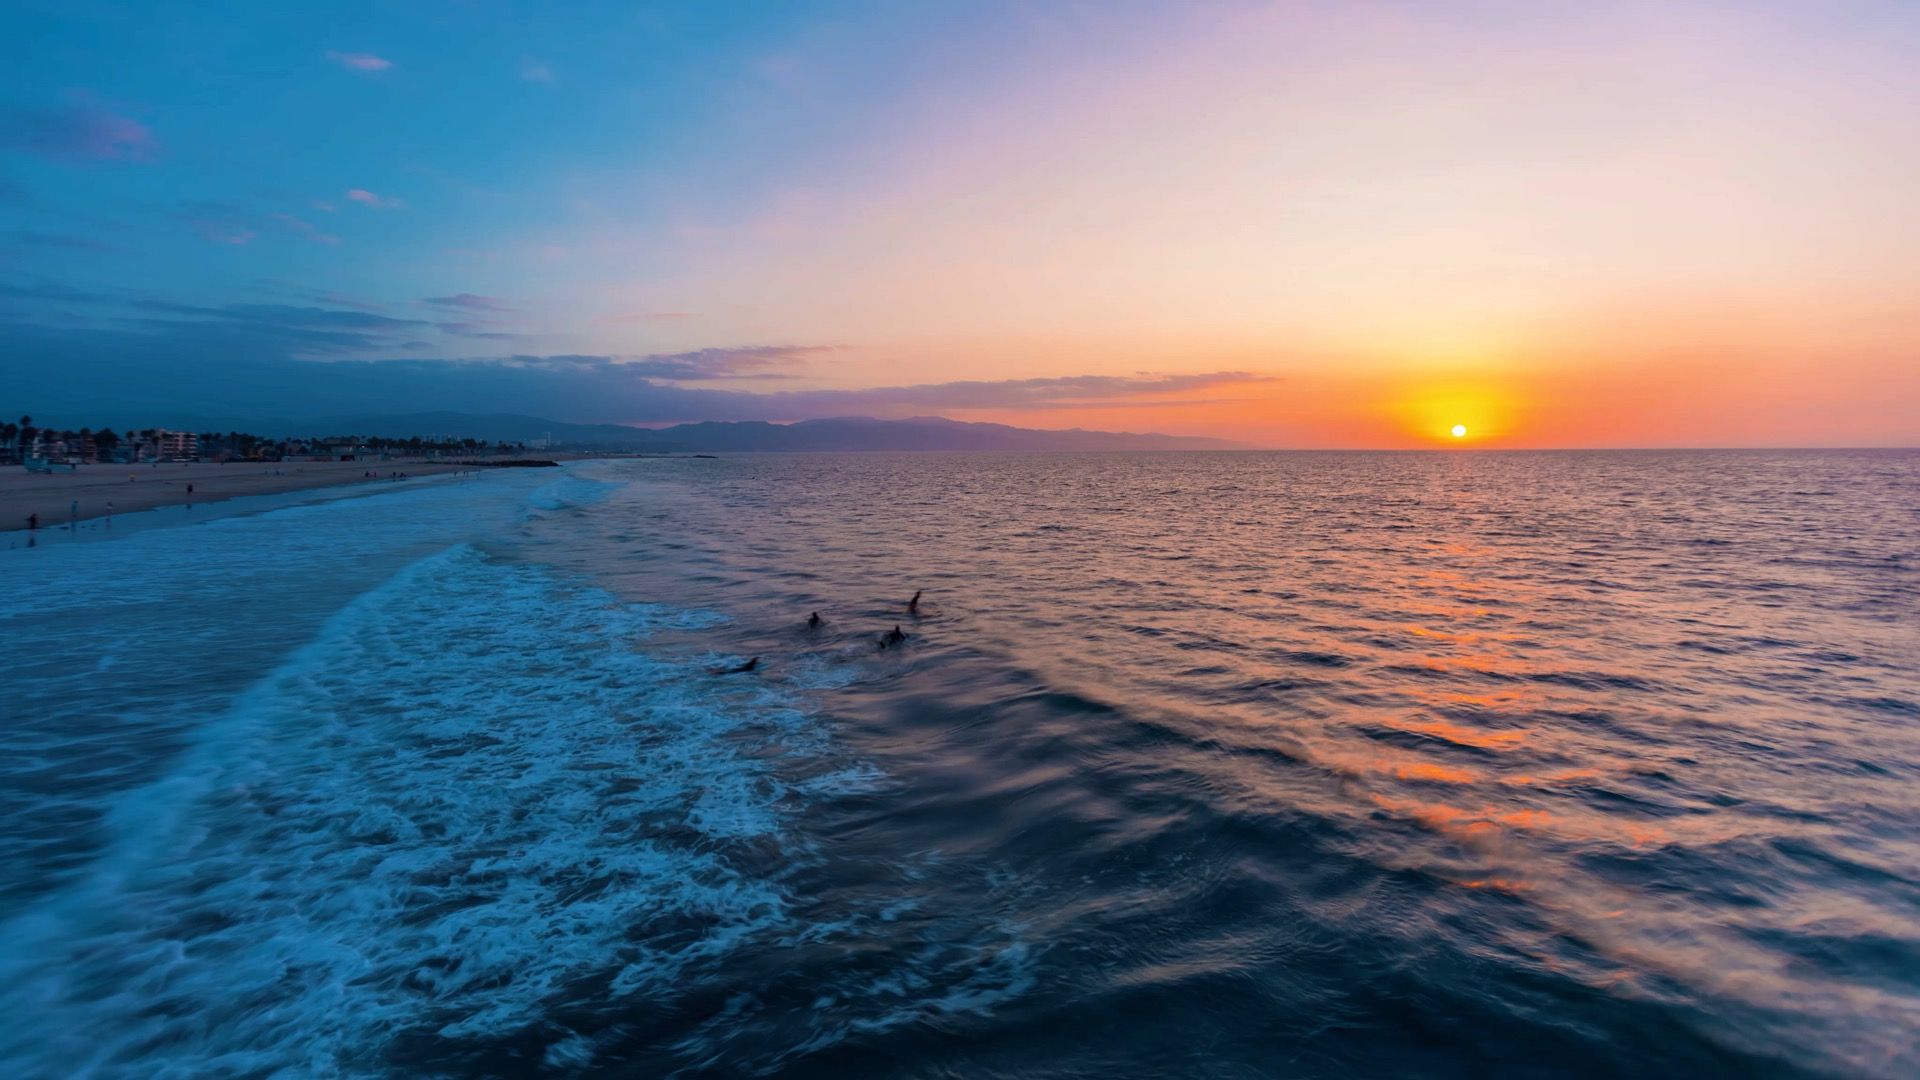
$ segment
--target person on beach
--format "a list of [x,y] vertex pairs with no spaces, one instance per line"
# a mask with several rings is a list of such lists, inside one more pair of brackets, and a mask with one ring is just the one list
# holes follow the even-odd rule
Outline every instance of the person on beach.
[[37,511],[36,513],[31,513],[28,517],[29,531],[37,531],[39,522]]

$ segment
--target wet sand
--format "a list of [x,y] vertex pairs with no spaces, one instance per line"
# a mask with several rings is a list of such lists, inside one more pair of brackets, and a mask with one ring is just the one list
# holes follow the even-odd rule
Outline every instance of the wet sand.
[[0,531],[26,529],[29,515],[38,513],[40,528],[52,528],[76,521],[188,503],[208,503],[243,496],[272,494],[353,483],[373,483],[366,475],[371,470],[382,481],[397,471],[415,477],[458,472],[475,467],[471,464],[398,460],[379,461],[260,463],[255,462],[82,465],[74,472],[33,474],[16,464],[0,466]]

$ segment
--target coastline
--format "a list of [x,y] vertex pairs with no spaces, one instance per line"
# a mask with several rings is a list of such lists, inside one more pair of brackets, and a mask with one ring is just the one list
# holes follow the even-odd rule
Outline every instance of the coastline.
[[17,465],[0,468],[0,532],[27,530],[29,515],[37,514],[43,531],[75,522],[173,506],[219,502],[238,497],[276,494],[391,479],[396,472],[410,478],[455,473],[493,464],[487,458],[460,462],[398,459],[382,461],[312,461],[281,463],[242,462],[208,463],[85,464],[75,471],[50,474],[31,473]]

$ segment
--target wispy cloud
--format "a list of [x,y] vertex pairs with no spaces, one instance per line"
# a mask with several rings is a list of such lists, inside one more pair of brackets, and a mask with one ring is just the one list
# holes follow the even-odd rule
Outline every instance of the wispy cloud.
[[0,233],[0,251],[26,249],[83,251],[108,251],[110,245],[90,237],[28,229],[14,229]]
[[514,310],[501,299],[462,292],[448,296],[423,298],[420,302],[424,304],[439,307],[482,312],[502,312]]
[[357,72],[370,74],[387,71],[394,66],[392,62],[380,56],[366,52],[344,52],[331,50],[325,53],[326,58],[346,69]]
[[184,223],[208,243],[224,246],[246,246],[258,237],[261,227],[265,224],[258,214],[230,203],[205,200],[190,200],[175,204],[163,211],[166,216]]
[[12,110],[0,116],[0,147],[65,161],[145,161],[153,159],[160,146],[149,129],[142,123],[81,99],[59,107]]
[[386,306],[376,301],[329,290],[307,293],[316,302],[337,307],[344,307],[362,311],[379,313],[386,311]]
[[115,304],[127,302],[131,296],[113,292],[81,289],[61,283],[43,280],[29,282],[16,282],[0,284],[0,301],[13,301],[75,303],[92,305],[103,304]]
[[384,197],[366,189],[354,188],[346,191],[343,196],[348,200],[368,207],[386,209],[397,208],[404,204],[397,197]]
[[499,341],[509,341],[526,339],[528,335],[496,329],[494,324],[479,322],[440,322],[434,324],[441,332],[451,336],[473,339]]
[[[480,321],[418,319],[332,304],[275,303],[189,304],[122,291],[87,291],[42,281],[0,287],[0,350],[25,377],[15,396],[55,406],[281,414],[294,402],[319,414],[377,411],[402,398],[456,411],[529,413],[585,422],[668,422],[705,419],[782,421],[845,415],[908,416],[962,410],[1033,410],[1084,407],[1102,401],[1140,408],[1191,403],[1194,392],[1271,380],[1239,370],[1192,374],[1074,375],[842,389],[750,391],[699,384],[731,379],[775,377],[841,346],[792,344],[720,347],[631,358],[570,354],[479,358],[418,356],[432,330],[463,340],[505,342],[518,336]],[[410,355],[411,359],[362,360],[349,357]]]
[[997,410],[1050,409],[1087,405],[1124,403],[1135,407],[1178,404],[1183,402],[1153,400],[1157,395],[1185,393],[1225,386],[1272,382],[1273,377],[1242,371],[1218,371],[1192,374],[1119,376],[1099,375],[1056,376],[992,381],[970,380],[841,391],[794,392],[822,401],[843,394],[849,404],[864,402],[869,407],[884,405],[932,409]]
[[329,307],[350,307],[356,311],[371,311],[375,313],[384,313],[388,307],[377,300],[368,300],[363,296],[352,296],[343,292],[335,292],[329,288],[309,288],[295,282],[267,279],[257,283],[263,292],[271,292],[285,296],[295,296],[314,306]]
[[383,343],[381,335],[409,332],[428,323],[422,320],[399,318],[362,310],[341,310],[313,305],[238,303],[208,306],[142,298],[126,301],[127,307],[164,315],[195,319],[204,325],[238,324],[270,331],[343,331],[366,335],[363,343],[376,346]]
[[194,220],[191,223],[196,232],[205,240],[210,243],[223,246],[245,246],[251,244],[259,235],[258,230],[213,218]]
[[340,243],[340,237],[326,232],[309,222],[289,214],[276,213],[270,216],[296,234],[312,242],[329,245],[336,245]]
[[229,202],[210,200],[189,200],[160,206],[156,211],[162,216],[184,223],[207,242],[227,246],[245,246],[262,237],[297,237],[312,243],[332,246],[341,243],[340,237],[294,214]]
[[545,83],[553,81],[553,72],[547,63],[529,57],[522,60],[520,70],[521,77],[527,81]]
[[685,352],[654,354],[622,362],[620,367],[628,374],[673,381],[706,381],[735,378],[781,376],[785,374],[776,369],[798,366],[817,354],[834,351],[834,346],[808,346],[775,345],[771,346],[713,347]]

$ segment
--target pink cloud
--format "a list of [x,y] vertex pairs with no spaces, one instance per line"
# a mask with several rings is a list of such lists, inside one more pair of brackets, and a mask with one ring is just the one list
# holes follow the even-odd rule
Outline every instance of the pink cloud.
[[347,69],[365,73],[375,73],[385,71],[393,67],[392,62],[375,54],[360,52],[343,52],[330,50],[325,54],[327,58]]
[[345,191],[345,199],[375,208],[395,208],[401,205],[401,200],[391,197],[384,197],[365,189],[356,188]]

